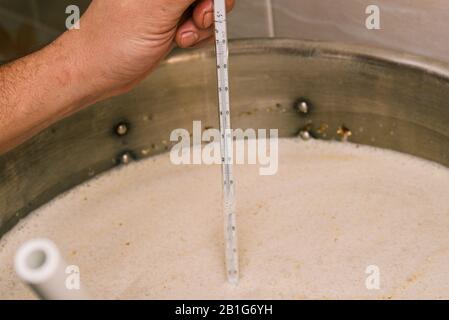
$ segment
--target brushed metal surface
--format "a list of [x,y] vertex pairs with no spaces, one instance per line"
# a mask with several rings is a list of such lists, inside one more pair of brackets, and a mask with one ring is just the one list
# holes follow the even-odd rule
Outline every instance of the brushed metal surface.
[[[235,40],[231,45],[231,58],[230,62],[233,124],[234,128],[279,128],[281,136],[293,136],[305,128],[310,129],[313,136],[325,139],[340,139],[339,129],[352,132],[350,141],[401,151],[449,166],[449,65],[426,59],[388,51],[337,44],[276,39]],[[217,127],[215,54],[212,48],[174,53],[148,78],[131,93],[96,104],[58,123],[17,148],[0,156],[0,236],[15,225],[18,220],[63,192],[95,176],[120,164],[123,154],[139,159],[164,152],[170,148],[169,137],[174,128],[192,129],[192,120],[201,120],[205,127]],[[309,102],[310,110],[306,115],[296,110],[295,104],[302,98]],[[127,132],[123,135],[117,134],[117,125],[127,123]]]

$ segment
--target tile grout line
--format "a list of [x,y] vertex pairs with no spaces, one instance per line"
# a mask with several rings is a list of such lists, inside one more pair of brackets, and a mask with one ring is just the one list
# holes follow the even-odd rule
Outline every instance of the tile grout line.
[[32,0],[31,5],[33,12],[34,19],[37,21],[41,21],[40,19],[40,15],[39,8],[36,2],[36,0]]
[[268,27],[268,33],[271,38],[275,37],[274,17],[273,11],[272,0],[266,0]]

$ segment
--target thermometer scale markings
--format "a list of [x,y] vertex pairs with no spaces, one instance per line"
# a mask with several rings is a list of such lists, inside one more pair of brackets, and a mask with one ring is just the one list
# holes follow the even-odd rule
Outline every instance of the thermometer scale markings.
[[233,137],[231,129],[228,66],[228,47],[227,28],[225,0],[214,0],[215,26],[216,51],[217,59],[217,69],[218,91],[219,112],[221,139],[222,171],[223,181],[223,202],[225,238],[225,251],[227,278],[230,283],[237,284],[239,277],[239,270],[236,227],[235,182],[233,176],[232,158],[233,144]]

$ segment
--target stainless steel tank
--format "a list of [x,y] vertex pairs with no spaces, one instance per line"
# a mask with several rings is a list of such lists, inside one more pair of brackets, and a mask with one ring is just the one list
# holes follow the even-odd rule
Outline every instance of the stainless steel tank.
[[[353,142],[401,151],[449,166],[449,66],[435,61],[394,52],[337,44],[291,40],[258,40],[233,41],[231,48],[232,119],[234,128],[280,128],[280,136],[295,136],[302,130],[308,130],[316,139],[348,139]],[[216,94],[215,54],[212,48],[174,53],[148,78],[131,93],[94,105],[54,125],[29,141],[0,157],[0,236],[15,225],[18,220],[63,192],[103,172],[130,160],[148,157],[170,149],[169,136],[174,128],[192,129],[192,120],[201,120],[205,128],[218,126]],[[299,112],[296,108],[298,101],[306,101],[310,107],[307,113]]]

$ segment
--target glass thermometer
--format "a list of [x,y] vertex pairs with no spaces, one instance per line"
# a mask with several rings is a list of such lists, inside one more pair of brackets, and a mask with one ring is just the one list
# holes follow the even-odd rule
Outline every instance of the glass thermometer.
[[233,175],[233,137],[230,118],[230,105],[228,67],[228,43],[227,30],[226,9],[225,0],[214,0],[215,28],[215,38],[217,62],[218,95],[221,142],[222,169],[223,185],[223,206],[224,220],[225,242],[225,249],[226,269],[228,281],[233,284],[237,284],[239,277],[239,268],[237,238],[236,220],[235,187],[235,181]]

